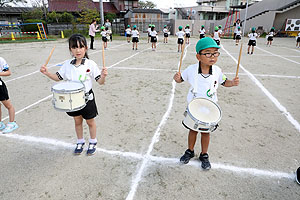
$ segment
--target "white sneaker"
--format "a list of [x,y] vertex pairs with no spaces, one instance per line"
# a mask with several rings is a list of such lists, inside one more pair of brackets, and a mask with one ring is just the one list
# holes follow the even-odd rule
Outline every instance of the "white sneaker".
[[17,126],[16,122],[8,122],[5,128],[2,132],[4,134],[9,133],[17,129],[18,128],[18,124]]
[[6,126],[5,125],[1,120],[0,125],[0,130],[6,129],[5,128]]

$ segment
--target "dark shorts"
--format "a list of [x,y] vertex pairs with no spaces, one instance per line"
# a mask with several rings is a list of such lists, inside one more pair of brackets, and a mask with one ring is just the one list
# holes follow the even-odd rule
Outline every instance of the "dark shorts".
[[218,44],[216,45],[220,45],[220,40],[213,40]]
[[186,37],[189,38],[190,38],[190,33],[186,33]]
[[131,34],[127,34],[127,37],[131,37]]
[[150,33],[148,33],[148,37],[151,37]]
[[177,44],[178,43],[179,44],[183,44],[183,40],[184,41],[182,38],[178,38]]
[[105,42],[107,42],[107,37],[102,37],[102,41]]
[[168,33],[164,33],[164,37],[168,37]]
[[155,36],[156,37],[151,36],[151,42],[152,42],[156,43],[157,41],[157,37]]
[[4,101],[9,99],[8,92],[7,88],[4,82],[4,80],[3,82],[0,78],[0,85],[1,83],[0,88],[0,101]]
[[205,34],[200,34],[200,39],[205,38]]
[[256,46],[256,40],[249,40],[248,45],[249,46]]
[[132,37],[132,42],[139,42],[139,38],[137,37]]
[[273,36],[269,36],[267,39],[267,41],[273,41]]
[[297,40],[297,42],[300,42],[300,37],[298,37]]
[[240,40],[241,39],[241,35],[236,35],[235,38],[236,40]]
[[92,99],[94,100],[89,100],[84,108],[80,110],[72,112],[67,112],[68,115],[73,117],[77,116],[81,116],[85,119],[88,120],[86,119],[91,119],[95,118],[98,114],[97,108],[95,100],[95,96],[92,90],[89,92],[92,93],[94,98]]

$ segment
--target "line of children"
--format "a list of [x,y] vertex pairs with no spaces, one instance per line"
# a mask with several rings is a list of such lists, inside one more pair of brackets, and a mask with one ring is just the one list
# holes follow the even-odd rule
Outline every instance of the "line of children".
[[200,39],[205,38],[205,34],[206,34],[205,30],[204,25],[202,25],[200,30],[199,31],[200,35]]
[[152,25],[150,33],[152,46],[152,51],[155,51],[156,49],[157,35],[157,33],[155,29],[155,25]]
[[136,51],[137,49],[137,48],[139,40],[139,30],[138,32],[137,28],[135,24],[133,27],[133,30],[131,32],[132,36],[132,40],[133,46],[132,50],[134,50],[134,46]]
[[127,25],[127,29],[125,31],[128,44],[129,43],[130,43],[131,34],[131,30],[130,25]]
[[104,49],[107,49],[107,39],[108,41],[107,37],[108,35],[107,31],[106,31],[104,26],[102,26],[101,29],[101,33],[99,34],[101,34],[104,47]]
[[299,31],[298,36],[296,36],[296,48],[300,48],[300,33]]
[[[178,72],[174,75],[174,79],[177,83],[188,82],[191,86],[188,92],[187,99],[188,104],[195,98],[199,97],[206,98],[215,102],[217,102],[217,89],[219,84],[226,87],[239,86],[239,79],[240,78],[236,77],[232,80],[228,80],[219,67],[215,65],[220,54],[218,50],[220,48],[212,38],[206,37],[198,41],[196,45],[196,56],[198,63],[188,66],[182,73]],[[199,158],[201,162],[201,167],[207,170],[211,168],[208,153],[208,149],[210,138],[210,133],[201,133],[201,152]],[[189,129],[188,142],[188,148],[180,159],[181,163],[187,164],[191,158],[195,157],[194,148],[198,133],[196,131]],[[209,91],[214,91],[214,93],[208,95]]]
[[236,45],[238,45],[240,40],[241,40],[241,32],[240,27],[237,27],[237,31],[235,32],[235,36],[234,36],[236,41]]
[[[5,107],[8,111],[9,117],[9,122],[5,125],[2,121],[2,116],[1,103],[0,106],[0,131],[5,134],[13,131],[19,127],[15,121],[15,110],[9,98],[9,96],[7,88],[3,80],[0,77],[0,100],[1,102]],[[4,58],[0,57],[0,76],[10,76],[11,74],[11,72],[7,63]]]
[[275,34],[275,29],[273,26],[267,36],[267,46],[271,47],[270,46],[272,45],[273,37]]
[[164,25],[163,34],[164,32],[164,43],[168,43],[169,30],[167,29],[167,25]]
[[87,43],[85,37],[79,34],[73,34],[69,39],[69,50],[74,58],[65,61],[62,67],[55,73],[51,73],[45,65],[41,66],[40,71],[45,75],[51,79],[55,81],[60,81],[62,80],[79,82],[83,83],[85,87],[86,96],[88,97],[86,106],[82,109],[78,111],[72,112],[67,112],[68,115],[73,117],[74,119],[76,135],[77,135],[77,144],[73,154],[81,154],[83,150],[83,146],[85,145],[85,141],[83,137],[83,119],[85,119],[87,124],[89,128],[90,135],[89,144],[87,152],[87,155],[93,155],[96,150],[97,141],[96,134],[96,124],[94,119],[98,114],[95,98],[92,88],[92,80],[94,80],[101,85],[105,83],[105,79],[107,75],[107,70],[104,66],[101,72],[96,63],[88,58],[87,52],[88,50]]
[[179,30],[176,34],[176,35],[178,38],[177,45],[178,43],[178,52],[181,52],[182,50],[184,39],[185,35],[186,35],[184,31],[182,31],[183,27],[181,26],[178,27]]
[[184,30],[186,39],[186,44],[189,44],[189,42],[191,30],[189,26],[189,24],[187,24]]
[[251,54],[253,54],[254,50],[254,48],[256,45],[257,36],[258,38],[259,36],[256,32],[256,31],[255,27],[252,27],[251,31],[252,32],[248,34],[249,40],[248,45],[248,49],[247,53],[249,54],[251,45],[252,47]]

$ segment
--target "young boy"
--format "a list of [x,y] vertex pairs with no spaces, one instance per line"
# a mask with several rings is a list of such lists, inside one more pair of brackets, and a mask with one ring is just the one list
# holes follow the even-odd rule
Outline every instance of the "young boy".
[[168,37],[169,33],[168,35],[169,30],[167,29],[167,25],[164,25],[163,34],[164,32],[164,43],[168,43]]
[[125,30],[126,32],[127,42],[130,43],[131,34],[131,30],[130,25],[127,25],[127,29]]
[[223,33],[221,24],[220,26],[219,24],[218,29],[219,37],[222,37]]
[[[0,103],[0,131],[5,134],[5,133],[9,133],[13,131],[18,128],[18,126],[14,120],[15,120],[15,110],[10,100],[8,95],[8,91],[6,86],[3,80],[0,77],[0,100],[4,106],[8,109],[9,117],[9,121],[6,126],[2,121],[1,116],[2,118],[1,105]],[[1,57],[0,58],[0,76],[10,76],[11,74],[9,67],[5,60]]]
[[[195,98],[202,97],[217,102],[217,88],[219,84],[220,84],[226,87],[238,86],[240,78],[236,77],[232,80],[228,80],[221,70],[218,66],[214,65],[217,61],[217,59],[220,54],[218,50],[220,48],[212,38],[207,37],[198,41],[196,45],[196,56],[198,63],[188,66],[182,73],[178,72],[174,75],[174,80],[179,83],[186,81],[191,85],[187,97],[188,104]],[[201,167],[207,170],[211,168],[211,165],[209,161],[208,150],[210,135],[209,133],[201,133],[201,146],[202,150],[199,158],[201,162]],[[194,152],[194,148],[197,137],[198,132],[193,130],[189,129],[188,142],[188,148],[180,159],[181,163],[187,164],[191,158],[195,156]],[[208,94],[210,91],[214,91],[214,93]],[[197,91],[193,90],[198,87]]]
[[258,37],[258,33],[257,35],[255,27],[252,27],[251,31],[253,31],[249,34],[248,35],[249,39],[248,46],[248,53],[247,51],[248,55],[250,51],[250,47],[252,46],[252,49],[251,54],[253,54],[254,50],[255,45],[256,47],[256,38]]
[[191,30],[189,26],[189,24],[187,24],[184,30],[186,37],[186,43],[189,44],[189,41]]
[[235,35],[236,45],[238,45],[241,38],[241,32],[240,27],[238,27],[236,33],[235,31]]
[[152,24],[149,24],[147,31],[148,35],[148,44],[151,38],[150,31],[151,33]]
[[300,32],[299,32],[297,37],[296,38],[296,48],[300,48]]
[[101,33],[99,34],[101,34],[104,47],[105,50],[107,47],[107,39],[108,41],[107,37],[108,33],[107,35],[107,31],[106,31],[104,26],[102,26],[101,29]]
[[219,29],[216,25],[215,30],[215,31],[213,35],[213,38],[217,45],[220,45],[220,36]]
[[200,39],[205,38],[205,32],[204,25],[202,25],[200,30],[199,31],[200,35]]
[[178,29],[180,30],[176,33],[176,34],[178,38],[178,43],[177,41],[178,45],[178,52],[182,51],[182,48],[184,40],[185,32],[181,30],[184,28],[181,26],[180,25]]
[[275,34],[275,29],[276,28],[272,27],[267,37],[267,46],[271,47],[270,46],[272,45],[273,37]]
[[139,40],[139,30],[138,32],[137,28],[135,24],[133,27],[133,30],[131,32],[132,36],[132,40],[133,46],[132,50],[134,50],[134,46],[136,51],[137,49],[137,48]]

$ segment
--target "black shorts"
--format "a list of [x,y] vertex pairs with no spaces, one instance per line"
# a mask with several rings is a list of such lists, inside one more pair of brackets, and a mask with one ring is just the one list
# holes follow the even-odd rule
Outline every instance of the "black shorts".
[[151,37],[150,33],[148,33],[148,37]]
[[3,82],[0,78],[0,85],[1,83],[0,88],[0,101],[4,101],[9,99],[8,92],[7,88],[4,82],[4,80]]
[[164,33],[164,37],[168,37],[168,33]]
[[68,115],[73,117],[77,116],[81,116],[86,120],[95,118],[98,114],[97,108],[95,100],[95,96],[92,90],[88,93],[93,94],[93,100],[89,100],[86,105],[85,107],[80,110],[72,112],[67,112]]
[[183,40],[184,42],[183,38],[178,38],[177,44],[178,43],[179,44],[183,44]]
[[241,39],[241,35],[236,35],[235,38],[236,40],[240,40]]
[[102,41],[105,42],[107,42],[107,37],[102,37]]
[[300,37],[298,37],[297,40],[297,42],[300,42]]
[[139,38],[137,37],[132,37],[132,42],[139,42]]
[[127,34],[127,37],[131,37],[131,34]]
[[256,46],[256,40],[249,40],[248,45],[249,46]]
[[155,37],[151,36],[151,42],[152,42],[156,43],[157,41],[157,37],[155,36],[153,36]]
[[220,45],[220,40],[213,40],[218,44],[216,45]]
[[267,41],[273,41],[273,36],[268,36]]
[[205,34],[200,34],[200,39],[205,38]]

